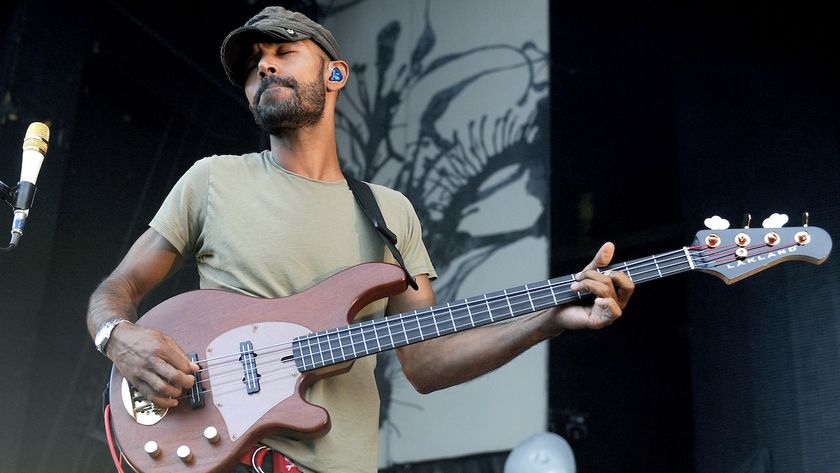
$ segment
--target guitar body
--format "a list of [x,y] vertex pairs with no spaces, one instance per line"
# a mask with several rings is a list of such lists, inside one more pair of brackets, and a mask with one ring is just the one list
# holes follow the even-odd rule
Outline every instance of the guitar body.
[[[132,399],[134,395],[120,373],[113,368],[110,383],[113,428],[118,442],[129,463],[138,471],[197,471],[219,472],[230,471],[246,451],[264,437],[277,434],[303,439],[323,436],[330,430],[330,418],[325,410],[304,400],[305,389],[321,378],[347,372],[352,366],[352,361],[323,370],[301,373],[293,361],[291,342],[295,337],[347,324],[363,307],[376,300],[403,292],[408,284],[401,268],[390,264],[368,263],[348,269],[303,292],[289,297],[273,299],[255,298],[218,290],[201,290],[184,293],[161,303],[138,320],[137,325],[156,329],[170,336],[188,353],[195,353],[201,368],[201,393],[203,407],[195,407],[189,398],[180,399],[178,406],[162,412],[142,400]],[[185,461],[175,452],[183,445],[190,449]],[[205,429],[215,428],[216,438],[205,438]],[[250,367],[254,368],[254,376],[245,381]],[[256,360],[252,366],[247,364],[249,355]],[[251,343],[252,351],[240,344]]]

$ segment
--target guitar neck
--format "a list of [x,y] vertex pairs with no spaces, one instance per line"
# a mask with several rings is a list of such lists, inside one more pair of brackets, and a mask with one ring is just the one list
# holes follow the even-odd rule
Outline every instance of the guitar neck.
[[[566,276],[459,300],[431,307],[318,332],[297,338],[293,341],[295,362],[300,371],[309,371],[442,336],[510,319],[585,298],[591,294],[584,291],[578,292],[569,290],[571,283],[575,281],[574,275]],[[692,270],[703,264],[689,248],[679,250],[616,264],[600,270],[618,270],[623,272],[636,284],[658,279]]]

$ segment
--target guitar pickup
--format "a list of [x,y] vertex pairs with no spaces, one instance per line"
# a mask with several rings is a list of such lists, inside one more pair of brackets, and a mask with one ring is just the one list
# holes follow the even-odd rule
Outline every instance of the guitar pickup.
[[[201,374],[201,367],[199,370],[193,373],[195,380],[192,389],[189,390],[188,395],[192,409],[199,409],[205,407],[204,393]],[[191,361],[198,364],[199,358],[197,354],[192,352],[188,354]]]
[[260,392],[260,384],[259,379],[261,375],[258,373],[256,363],[256,354],[255,354],[252,342],[248,341],[240,342],[240,357],[239,359],[243,366],[244,377],[241,379],[246,386],[247,394],[254,394]]

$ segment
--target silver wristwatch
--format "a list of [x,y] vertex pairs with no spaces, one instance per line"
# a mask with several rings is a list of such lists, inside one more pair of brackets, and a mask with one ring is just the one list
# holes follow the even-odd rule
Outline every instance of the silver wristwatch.
[[105,349],[110,338],[112,332],[116,326],[123,322],[132,323],[127,319],[117,317],[106,321],[97,331],[94,338],[94,343],[98,351],[104,355],[106,354]]

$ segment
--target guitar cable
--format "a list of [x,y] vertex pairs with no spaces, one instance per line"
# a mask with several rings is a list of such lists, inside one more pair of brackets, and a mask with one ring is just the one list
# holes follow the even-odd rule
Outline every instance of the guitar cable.
[[[106,386],[102,393],[102,402],[104,426],[106,439],[113,462],[118,473],[125,473],[122,464],[123,457],[122,452],[113,436],[112,429],[111,415],[110,398],[110,383],[106,383]],[[117,455],[117,450],[119,450],[119,455]]]
[[116,446],[112,435],[111,426],[111,413],[110,404],[106,404],[104,410],[104,423],[107,442],[113,461],[118,473],[125,473],[121,465],[122,461],[121,462],[122,453],[117,457]]

